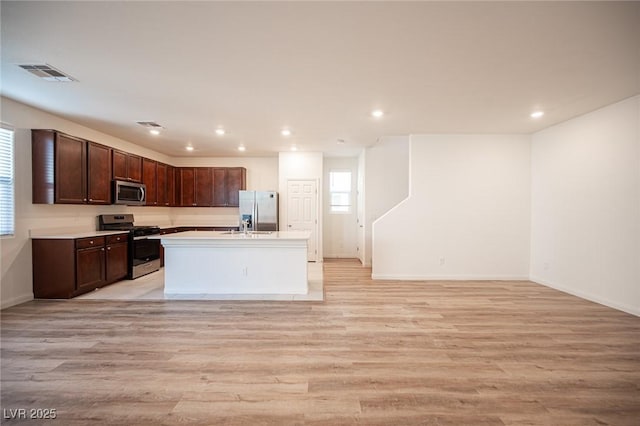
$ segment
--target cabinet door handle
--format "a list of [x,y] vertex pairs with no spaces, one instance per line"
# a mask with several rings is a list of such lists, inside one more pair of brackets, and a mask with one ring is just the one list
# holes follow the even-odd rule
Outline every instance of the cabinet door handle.
[[89,201],[93,201],[94,200],[90,198]]
[[101,251],[105,251],[105,249],[103,248],[101,248]]
[[90,244],[94,244],[94,241],[92,240],[91,239]]
[[107,247],[107,250],[111,250],[111,247]]

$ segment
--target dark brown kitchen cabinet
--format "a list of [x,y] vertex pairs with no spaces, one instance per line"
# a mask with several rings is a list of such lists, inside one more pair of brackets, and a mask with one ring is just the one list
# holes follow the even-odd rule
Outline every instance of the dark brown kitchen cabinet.
[[74,138],[61,134],[57,134],[55,140],[55,156],[50,160],[55,161],[55,170],[53,183],[55,190],[55,203],[82,203],[86,202],[86,174],[87,170],[86,151],[86,141]]
[[239,207],[239,191],[246,189],[246,168],[235,167],[233,168],[213,168],[213,175],[214,189],[213,198],[214,196],[213,206],[220,207]]
[[157,182],[157,165],[158,163],[154,160],[143,158],[143,166],[142,181],[146,186],[146,206],[153,206],[158,205],[157,191],[158,187]]
[[106,272],[106,280],[108,284],[126,278],[128,271],[128,250],[127,235],[114,235],[106,237],[106,264],[105,268]]
[[180,206],[212,206],[213,199],[212,172],[211,168],[205,167],[200,167],[190,168],[180,168],[176,169],[178,190],[177,191],[179,203]]
[[156,181],[157,185],[157,206],[168,206],[167,181],[167,165],[163,163],[157,162],[156,173],[157,177]]
[[110,204],[110,160],[111,156],[110,148],[53,130],[43,130],[33,129],[32,134],[32,202],[36,204],[52,204],[56,203],[65,204]]
[[213,187],[212,172],[211,168],[197,167],[199,168],[195,168],[195,200],[197,206],[212,206],[213,202]]
[[238,191],[246,189],[246,169],[241,167],[223,168],[196,167],[175,168],[176,181],[176,205],[185,206],[228,207],[239,207]]
[[180,168],[176,170],[177,200],[177,204],[180,206],[196,206],[195,199],[195,172],[194,168]]
[[157,206],[175,206],[175,167],[159,162],[157,164]]
[[111,148],[92,142],[88,142],[87,149],[87,168],[87,202],[90,204],[111,204]]
[[86,172],[87,168],[86,151],[86,141],[51,130],[32,130],[32,202],[48,204],[59,203],[84,203],[86,196]]
[[113,149],[113,169],[112,176],[114,180],[121,180],[137,182],[142,182],[142,157]]
[[94,237],[74,239],[32,239],[33,286],[34,296],[38,298],[71,298],[127,277],[128,245],[127,234],[117,234],[104,237]]
[[167,196],[166,203],[167,206],[175,206],[176,204],[175,176],[175,167],[167,165],[166,182],[166,192]]
[[76,252],[76,292],[82,292],[89,291],[102,286],[106,283],[105,258],[105,237],[90,237],[75,240]]

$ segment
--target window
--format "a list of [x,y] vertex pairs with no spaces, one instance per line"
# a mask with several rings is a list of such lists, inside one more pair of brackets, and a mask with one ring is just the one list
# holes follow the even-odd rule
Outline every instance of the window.
[[0,236],[14,235],[14,131],[0,127]]
[[330,171],[329,175],[330,185],[330,213],[349,213],[351,210],[351,171]]

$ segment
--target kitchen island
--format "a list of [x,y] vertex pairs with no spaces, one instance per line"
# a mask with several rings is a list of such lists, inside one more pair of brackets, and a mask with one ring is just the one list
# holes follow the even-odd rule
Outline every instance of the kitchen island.
[[309,232],[284,232],[254,233],[199,231],[190,231],[181,233],[158,236],[164,248],[165,262],[165,280],[164,293],[169,296],[227,294],[306,294],[308,290],[307,261],[307,244]]

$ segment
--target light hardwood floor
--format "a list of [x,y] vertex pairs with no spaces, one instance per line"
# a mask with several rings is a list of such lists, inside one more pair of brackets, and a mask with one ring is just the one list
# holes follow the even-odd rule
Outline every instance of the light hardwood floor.
[[[22,408],[56,408],[58,425],[112,424],[116,425],[159,424],[388,425],[640,425],[640,318],[527,282],[443,282],[371,281],[370,271],[354,261],[327,261],[324,265],[325,302],[237,301],[34,301],[2,311],[2,410]],[[4,424],[21,424],[20,420],[3,419]]]

